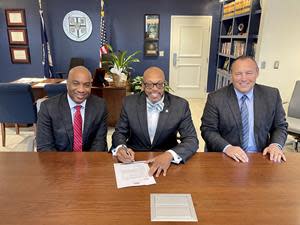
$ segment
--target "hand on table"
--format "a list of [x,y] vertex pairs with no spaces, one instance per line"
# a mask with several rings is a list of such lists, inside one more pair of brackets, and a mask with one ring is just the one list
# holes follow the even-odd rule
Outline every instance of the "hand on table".
[[156,177],[160,177],[159,176],[163,171],[163,176],[166,176],[167,171],[173,159],[173,158],[172,154],[168,152],[165,152],[161,154],[149,160],[148,159],[148,163],[152,164],[149,171],[149,176],[153,176],[155,173],[156,171]]
[[270,160],[276,162],[280,163],[282,161],[286,161],[286,158],[282,150],[275,144],[270,144],[269,146],[264,149],[263,154],[264,155],[270,154]]
[[226,155],[232,158],[236,161],[238,162],[242,162],[244,163],[249,161],[247,154],[239,147],[237,146],[229,146],[224,152]]

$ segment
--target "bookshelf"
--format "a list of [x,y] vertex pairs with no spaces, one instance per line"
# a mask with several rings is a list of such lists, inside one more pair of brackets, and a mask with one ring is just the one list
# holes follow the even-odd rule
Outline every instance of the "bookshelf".
[[255,52],[258,39],[261,14],[261,8],[258,0],[227,0],[222,3],[221,12],[220,27],[217,63],[215,90],[227,85],[231,82],[229,71],[230,66],[234,60],[241,55],[249,55],[255,57]]

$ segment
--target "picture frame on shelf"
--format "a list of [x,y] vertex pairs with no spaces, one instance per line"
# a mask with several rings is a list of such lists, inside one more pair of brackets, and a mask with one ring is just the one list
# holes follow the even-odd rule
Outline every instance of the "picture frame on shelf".
[[30,64],[30,58],[29,47],[16,47],[10,46],[10,50],[11,58],[12,63],[17,64],[19,63],[24,64]]
[[158,41],[147,41],[145,42],[144,43],[144,55],[147,56],[158,56],[159,52],[158,54],[159,50]]
[[160,19],[160,15],[158,14],[146,14],[144,15],[145,27],[145,31],[144,29],[145,36],[145,40],[159,40],[159,31]]
[[21,26],[25,27],[26,25],[25,9],[5,9],[5,14],[6,18],[7,26]]
[[12,45],[28,45],[28,42],[27,29],[24,28],[20,29],[13,28],[9,28],[7,29],[9,44]]

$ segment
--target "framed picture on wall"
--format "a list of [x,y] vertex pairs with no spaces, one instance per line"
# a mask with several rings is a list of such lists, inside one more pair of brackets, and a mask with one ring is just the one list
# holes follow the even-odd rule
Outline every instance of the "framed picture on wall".
[[159,28],[160,18],[159,14],[145,14],[145,39],[148,40],[159,40]]
[[12,45],[28,45],[27,31],[26,29],[22,29],[8,28],[7,30],[8,34],[9,44]]
[[12,63],[17,64],[15,63],[20,63],[29,64],[30,62],[30,58],[29,47],[12,47],[11,45],[10,49],[11,59]]
[[147,56],[158,56],[159,49],[158,42],[159,41],[148,41],[144,42],[144,55]]
[[25,9],[5,9],[5,13],[6,17],[7,26],[26,26]]

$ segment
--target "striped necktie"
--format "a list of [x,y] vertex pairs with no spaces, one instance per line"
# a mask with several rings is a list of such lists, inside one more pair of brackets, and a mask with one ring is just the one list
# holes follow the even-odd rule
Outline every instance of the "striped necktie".
[[81,109],[81,105],[76,105],[78,106],[75,106],[76,111],[74,116],[73,129],[74,134],[73,149],[74,152],[82,152],[82,118],[80,110]]
[[249,139],[249,116],[248,109],[246,103],[247,97],[248,99],[247,95],[243,95],[241,98],[241,110],[242,128],[242,149],[246,151],[247,147],[248,147]]

